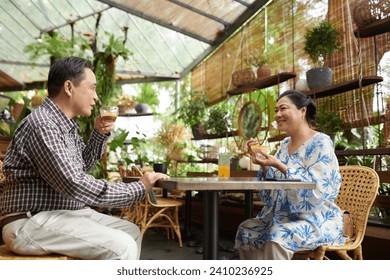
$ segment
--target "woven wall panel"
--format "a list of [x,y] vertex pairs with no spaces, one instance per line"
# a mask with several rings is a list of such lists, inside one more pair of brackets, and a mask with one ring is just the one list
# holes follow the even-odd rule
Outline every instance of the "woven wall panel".
[[[340,38],[343,48],[324,63],[332,68],[334,75],[334,84],[358,78],[360,73],[364,76],[372,76],[379,75],[375,61],[380,61],[384,54],[390,50],[390,34],[383,34],[375,37],[358,39],[354,36],[355,25],[351,14],[351,8],[347,4],[354,1],[324,0],[315,0],[303,3],[290,0],[273,1],[273,2],[256,16],[207,60],[194,69],[193,74],[192,86],[198,90],[205,89],[212,103],[224,98],[227,90],[234,88],[231,82],[231,76],[234,71],[246,68],[245,60],[255,49],[262,54],[266,48],[269,55],[268,64],[272,69],[272,73],[283,71],[292,71],[296,73],[298,78],[305,78],[306,71],[311,68],[312,64],[304,50],[304,35],[307,28],[314,25],[322,19],[326,19],[333,23],[342,34]],[[385,109],[384,99],[389,93],[385,87],[381,87],[383,92],[378,92],[373,85],[334,96],[317,99],[320,114],[323,111],[336,111],[345,121],[354,122],[364,119],[372,118],[375,114],[374,109],[374,95],[381,96],[379,107]],[[288,88],[294,88],[295,79],[287,83]],[[214,73],[218,68],[219,64],[220,73]],[[274,40],[274,45],[269,44],[270,40]],[[320,4],[324,5],[325,9],[322,9]],[[381,71],[389,71],[387,68]],[[200,80],[206,80],[203,84]]]

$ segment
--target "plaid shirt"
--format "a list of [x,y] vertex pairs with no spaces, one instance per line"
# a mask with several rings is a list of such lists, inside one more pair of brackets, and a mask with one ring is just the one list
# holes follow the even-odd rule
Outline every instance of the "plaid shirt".
[[12,213],[29,211],[34,212],[63,209],[73,210],[80,209],[86,206],[121,207],[130,205],[145,197],[145,186],[140,181],[129,184],[120,182],[114,183],[101,179],[97,179],[87,173],[95,165],[103,153],[109,137],[101,134],[94,130],[86,145],[77,132],[77,125],[73,120],[69,120],[63,113],[50,99],[46,98],[41,106],[35,110],[21,122],[15,134],[11,144],[6,154],[3,167],[6,178],[0,186],[0,216]]

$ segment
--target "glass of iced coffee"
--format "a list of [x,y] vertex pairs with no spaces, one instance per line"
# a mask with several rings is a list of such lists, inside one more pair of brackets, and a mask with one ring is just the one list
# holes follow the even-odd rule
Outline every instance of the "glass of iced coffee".
[[118,107],[114,106],[102,106],[100,109],[100,115],[103,120],[103,121],[110,122],[115,122],[116,119],[118,115]]
[[268,146],[264,146],[256,144],[257,145],[251,145],[251,147],[250,147],[253,152],[257,154],[256,155],[261,159],[264,159],[264,156],[259,152],[262,151],[265,153],[269,154],[270,150]]

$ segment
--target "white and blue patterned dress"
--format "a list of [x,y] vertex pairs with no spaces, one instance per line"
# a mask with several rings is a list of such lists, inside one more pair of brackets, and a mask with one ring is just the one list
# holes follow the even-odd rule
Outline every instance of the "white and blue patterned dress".
[[[257,250],[266,242],[270,241],[277,242],[282,246],[293,251],[314,249],[322,245],[340,245],[346,243],[343,234],[343,219],[342,210],[333,202],[338,194],[341,183],[338,161],[334,153],[334,148],[331,139],[325,134],[318,132],[290,156],[288,152],[288,146],[291,140],[290,136],[283,140],[275,156],[288,167],[286,178],[298,178],[304,181],[314,181],[317,188],[310,190],[260,190],[260,197],[265,205],[256,218],[245,220],[240,226],[237,231],[235,244],[237,249],[246,250]],[[266,177],[283,178],[284,174],[277,169],[270,167]],[[262,174],[260,169],[258,178],[261,179]]]

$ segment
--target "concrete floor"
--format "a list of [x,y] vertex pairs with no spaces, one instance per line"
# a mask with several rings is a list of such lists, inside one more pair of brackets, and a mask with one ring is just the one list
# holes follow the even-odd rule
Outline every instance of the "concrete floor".
[[[181,249],[177,240],[168,240],[164,231],[160,231],[156,229],[150,229],[146,231],[143,239],[141,255],[140,259],[143,260],[202,260],[204,255],[200,252],[201,248],[201,229],[192,229],[194,239],[196,246],[192,247],[187,246],[187,242],[183,238],[183,246]],[[236,259],[237,257],[235,253],[231,252],[234,244],[232,240],[221,238],[219,244],[220,244],[219,259]]]

